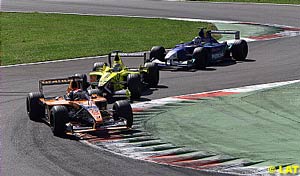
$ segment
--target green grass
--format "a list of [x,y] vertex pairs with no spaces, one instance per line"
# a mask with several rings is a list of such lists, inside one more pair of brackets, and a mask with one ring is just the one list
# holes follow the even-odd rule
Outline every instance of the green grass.
[[202,1],[217,2],[243,2],[248,3],[246,2],[257,3],[267,3],[282,4],[300,4],[300,0],[189,0],[192,1]]
[[262,165],[268,165],[292,163],[300,164],[300,137],[299,133],[300,129],[300,94],[299,96],[300,83],[264,90],[228,96],[211,98],[204,98],[197,103],[184,106],[172,107],[161,107],[166,112],[154,115],[152,119],[148,120],[145,125],[146,130],[152,133],[154,136],[178,146],[185,146],[192,149],[227,155],[240,158],[246,158],[256,161],[265,161]]
[[154,45],[162,45],[166,47],[171,47],[179,42],[191,40],[196,35],[198,31],[197,27],[206,27],[216,29],[212,24],[196,22],[177,21],[162,19],[151,19],[120,17],[87,16],[56,14],[28,13],[11,13],[1,12],[1,55],[2,65],[34,62],[61,59],[89,56],[93,56],[106,54],[113,50],[121,50],[125,52],[130,52],[148,50]]

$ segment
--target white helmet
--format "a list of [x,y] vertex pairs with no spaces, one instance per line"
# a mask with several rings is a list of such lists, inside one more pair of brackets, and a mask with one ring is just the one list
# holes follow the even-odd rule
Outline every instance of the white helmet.
[[201,38],[199,37],[195,37],[193,40],[194,44],[200,44],[201,42]]

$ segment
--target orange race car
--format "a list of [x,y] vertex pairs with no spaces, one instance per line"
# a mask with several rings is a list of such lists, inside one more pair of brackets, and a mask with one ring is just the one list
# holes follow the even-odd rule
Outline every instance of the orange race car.
[[[39,82],[39,92],[32,92],[28,94],[26,102],[27,112],[30,119],[34,121],[46,121],[50,126],[54,135],[59,136],[66,134],[69,134],[108,129],[128,129],[132,127],[133,121],[133,115],[131,106],[127,100],[116,101],[113,105],[113,109],[107,109],[107,100],[103,97],[99,96],[100,92],[98,89],[92,89],[87,91],[82,89],[85,80],[79,76],[71,76],[73,77],[55,79],[41,80]],[[59,85],[62,84],[69,84],[66,95],[53,97],[44,97],[43,90],[43,86],[50,85]]]

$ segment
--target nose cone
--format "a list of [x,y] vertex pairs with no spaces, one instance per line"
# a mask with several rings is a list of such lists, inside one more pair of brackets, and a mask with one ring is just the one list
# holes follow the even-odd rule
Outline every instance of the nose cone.
[[177,58],[177,51],[176,50],[173,50],[169,51],[165,57],[166,60],[172,60]]
[[102,75],[99,81],[99,85],[97,86],[101,87],[105,85],[110,79],[110,73],[104,73],[106,74]]

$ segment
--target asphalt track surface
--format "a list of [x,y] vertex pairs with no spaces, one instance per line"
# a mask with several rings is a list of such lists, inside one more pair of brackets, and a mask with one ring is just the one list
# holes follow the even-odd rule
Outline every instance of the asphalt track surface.
[[[133,176],[148,175],[204,175],[200,172],[192,170],[159,165],[130,159],[92,148],[73,140],[54,137],[47,125],[29,121],[25,111],[25,97],[28,92],[37,90],[37,83],[38,79],[67,76],[75,72],[84,73],[88,72],[96,59],[89,59],[76,61],[6,68],[0,68],[0,88],[1,144],[1,175],[129,175]],[[37,11],[94,14],[126,15],[200,18],[214,20],[230,20],[287,25],[300,27],[300,6],[259,5],[208,3],[192,3],[159,1],[125,0],[120,1],[110,0],[89,0],[2,0],[1,11]],[[161,72],[160,86],[157,90],[153,89],[144,96],[141,101],[183,94],[272,82],[299,79],[300,73],[300,52],[299,48],[300,36],[297,37],[266,41],[254,42],[249,44],[248,62],[241,62],[232,65],[211,67],[205,71],[185,71],[175,72],[167,71]],[[140,62],[133,58],[129,64],[135,65]]]

